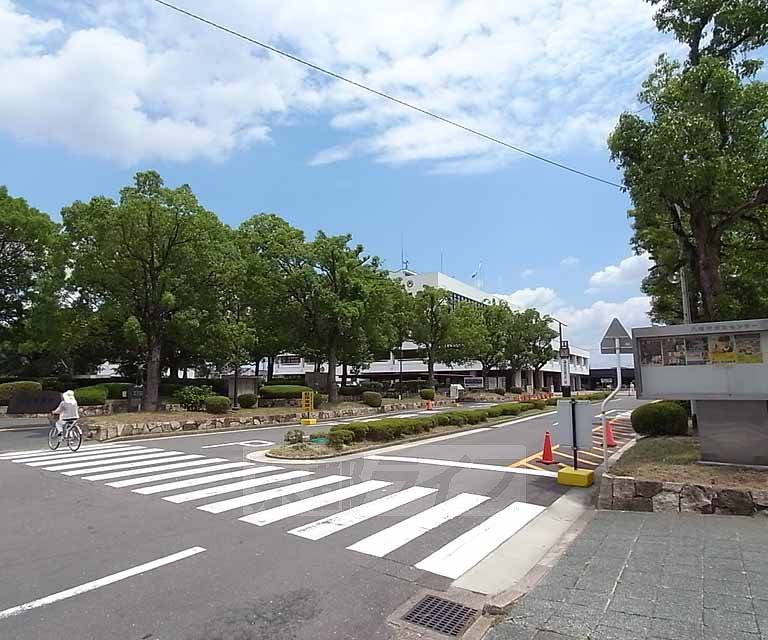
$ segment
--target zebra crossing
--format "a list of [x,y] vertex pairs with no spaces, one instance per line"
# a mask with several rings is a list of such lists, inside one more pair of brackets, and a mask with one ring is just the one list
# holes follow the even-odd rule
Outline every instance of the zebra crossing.
[[[215,516],[246,508],[248,515],[235,516],[239,522],[258,527],[287,523],[286,534],[315,543],[345,531],[352,537],[358,525],[367,532],[351,544],[344,543],[348,551],[379,558],[392,557],[418,539],[429,545],[429,534],[465,515],[471,523],[481,520],[446,543],[444,532],[436,536],[443,544],[412,565],[421,570],[453,579],[461,576],[544,511],[544,506],[515,501],[490,514],[472,511],[491,500],[489,496],[467,493],[441,497],[435,504],[436,488],[416,485],[404,488],[393,482],[375,479],[357,480],[345,475],[328,474],[303,469],[291,470],[277,465],[256,463],[135,445],[107,444],[87,447],[76,453],[51,451],[9,452],[0,454],[0,463],[14,463],[42,471],[73,477],[180,505],[187,504]],[[289,524],[292,518],[310,516],[319,510],[321,517],[297,526]],[[344,509],[352,498],[361,503]],[[376,519],[386,514],[386,526]],[[328,509],[340,509],[328,516]],[[378,529],[370,533],[371,524]]]

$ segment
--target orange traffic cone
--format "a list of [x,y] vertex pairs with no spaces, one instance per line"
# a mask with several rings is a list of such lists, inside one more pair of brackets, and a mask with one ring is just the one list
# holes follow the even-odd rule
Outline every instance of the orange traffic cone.
[[431,400],[426,400],[426,410],[430,410],[429,411],[433,410],[433,401]]
[[542,456],[539,462],[549,465],[550,464],[555,464],[552,447],[551,438],[550,432],[546,431],[544,438],[544,443],[542,452]]
[[608,421],[606,424],[606,431],[605,435],[607,447],[616,447],[617,445],[616,441],[615,441],[612,429],[612,421]]

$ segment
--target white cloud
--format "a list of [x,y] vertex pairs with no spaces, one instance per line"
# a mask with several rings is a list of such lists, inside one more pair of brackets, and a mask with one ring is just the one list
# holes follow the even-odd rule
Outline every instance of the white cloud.
[[527,268],[529,269],[524,269],[520,274],[523,279],[528,278],[535,274],[535,270],[533,269]]
[[643,278],[648,274],[649,269],[653,266],[653,262],[647,252],[639,255],[634,255],[622,260],[618,265],[610,265],[592,274],[589,280],[590,287],[586,293],[595,293],[602,289],[624,287],[639,287]]
[[494,294],[495,297],[500,298],[508,302],[512,307],[527,308],[535,308],[547,314],[552,309],[560,303],[557,293],[554,289],[545,287],[538,287],[536,288],[526,288],[518,290],[510,294]]
[[574,256],[568,256],[560,260],[560,264],[567,267],[570,266],[575,266],[580,263],[580,259]]
[[[6,83],[0,105],[0,130],[26,141],[48,143],[130,164],[153,158],[183,161],[198,157],[218,160],[249,146],[268,141],[274,127],[294,125],[308,115],[327,117],[331,126],[347,134],[348,143],[317,150],[312,163],[325,164],[365,154],[386,163],[425,161],[435,173],[488,172],[519,157],[480,139],[318,74],[155,4],[94,0],[42,4],[59,10],[59,19],[35,16],[8,0],[0,0],[0,73],[7,78],[24,78],[24,83]],[[653,8],[636,0],[541,0],[531,3],[490,0],[372,0],[362,3],[321,0],[233,0],[225,3],[185,0],[184,7],[353,78],[541,154],[557,154],[587,145],[604,149],[606,135],[623,107],[631,106],[637,86],[669,39],[656,33],[651,17]]]

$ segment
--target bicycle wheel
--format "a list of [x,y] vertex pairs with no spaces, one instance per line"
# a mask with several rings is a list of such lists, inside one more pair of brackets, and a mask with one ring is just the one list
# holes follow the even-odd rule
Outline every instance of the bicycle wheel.
[[79,426],[76,424],[70,427],[67,439],[67,445],[71,451],[76,452],[80,447],[82,443],[82,433]]
[[55,450],[60,446],[61,438],[58,432],[56,425],[53,425],[49,431],[48,438],[48,445],[51,450]]

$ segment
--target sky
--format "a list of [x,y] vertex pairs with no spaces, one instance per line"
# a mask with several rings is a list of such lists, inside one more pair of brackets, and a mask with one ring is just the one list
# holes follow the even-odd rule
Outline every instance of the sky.
[[[320,229],[328,233],[349,233],[392,270],[400,268],[403,252],[411,269],[424,272],[440,270],[469,283],[481,264],[475,283],[519,306],[533,306],[564,321],[572,344],[593,350],[593,366],[615,361],[599,355],[599,340],[614,315],[628,327],[648,325],[649,301],[639,289],[651,261],[632,252],[628,197],[620,189],[560,170],[330,78],[146,0],[0,0],[0,73],[6,80],[0,98],[0,184],[58,220],[61,207],[99,195],[116,196],[138,170],[157,169],[170,187],[189,183],[203,205],[233,227],[256,212],[276,212],[311,237]],[[343,0],[176,0],[179,6],[370,86],[525,149],[614,182],[622,181],[605,143],[621,112],[641,109],[635,95],[660,53],[679,51],[670,37],[655,31],[651,7],[641,0],[544,0],[517,2],[502,0],[372,0],[353,4]]]

